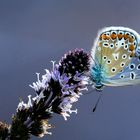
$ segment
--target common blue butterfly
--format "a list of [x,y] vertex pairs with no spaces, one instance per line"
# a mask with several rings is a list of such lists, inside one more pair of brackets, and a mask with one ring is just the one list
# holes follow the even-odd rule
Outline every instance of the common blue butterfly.
[[129,28],[123,27],[108,27],[104,28],[100,31],[99,32],[95,41],[91,52],[90,73],[91,81],[93,82],[94,86],[97,90],[101,91],[103,86],[117,86],[132,85],[140,83],[140,35],[135,31]]

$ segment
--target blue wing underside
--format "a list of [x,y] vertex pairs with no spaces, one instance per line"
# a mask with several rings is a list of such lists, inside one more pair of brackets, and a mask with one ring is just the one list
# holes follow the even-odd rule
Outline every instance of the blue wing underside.
[[140,60],[136,57],[137,58],[133,58],[128,66],[126,67],[120,72],[114,76],[109,78],[106,78],[102,81],[104,85],[111,86],[117,86],[132,85],[139,84],[140,82]]

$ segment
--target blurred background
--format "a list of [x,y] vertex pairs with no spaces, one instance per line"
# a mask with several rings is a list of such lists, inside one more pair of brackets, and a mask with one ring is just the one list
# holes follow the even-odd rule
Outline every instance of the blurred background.
[[[39,72],[44,75],[44,69],[51,69],[52,65],[49,61],[54,60],[58,62],[61,57],[67,52],[76,48],[82,48],[89,53],[90,51],[94,40],[99,29],[106,26],[124,26],[129,27],[140,33],[140,0],[105,0],[107,1],[99,0],[24,0],[0,0],[0,92],[0,120],[4,120],[10,124],[12,114],[15,113],[20,98],[21,96],[25,102],[29,94],[34,95],[34,91],[28,85],[37,80],[35,73]],[[98,98],[98,93],[94,91],[92,93],[82,96],[79,101],[74,107],[78,108],[78,115],[72,114],[68,121],[64,121],[63,117],[56,114],[50,122],[55,125],[55,129],[52,129],[53,135],[44,137],[42,140],[48,139],[49,140],[94,140],[140,140],[140,85],[137,86],[120,87],[114,88],[108,87],[104,88],[102,98],[95,112],[93,114],[92,110]],[[32,140],[36,140],[38,139],[32,136]]]

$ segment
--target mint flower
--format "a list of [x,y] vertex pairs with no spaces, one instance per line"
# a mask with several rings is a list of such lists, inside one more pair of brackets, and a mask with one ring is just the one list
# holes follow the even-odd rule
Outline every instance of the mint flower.
[[89,69],[89,55],[82,50],[77,49],[73,51],[70,51],[62,57],[62,58],[57,65],[54,61],[52,61],[53,65],[52,70],[50,71],[46,69],[45,70],[45,74],[41,76],[38,72],[37,75],[37,81],[32,83],[30,87],[34,89],[35,93],[34,97],[30,95],[28,96],[28,100],[29,101],[25,102],[21,100],[18,105],[16,112],[13,116],[12,122],[11,126],[6,129],[8,133],[7,135],[7,139],[14,140],[26,140],[30,139],[31,135],[37,136],[38,137],[42,137],[47,134],[53,134],[48,130],[54,127],[49,122],[49,121],[55,112],[56,113],[60,115],[65,119],[63,120],[67,120],[71,113],[76,113],[77,115],[77,109],[73,109],[73,103],[77,102],[81,95],[83,90],[87,90],[88,78],[86,75]]

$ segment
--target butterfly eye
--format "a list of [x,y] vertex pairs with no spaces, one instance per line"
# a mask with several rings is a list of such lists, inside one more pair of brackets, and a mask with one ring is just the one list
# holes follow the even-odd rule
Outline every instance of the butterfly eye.
[[124,75],[120,75],[120,77],[122,80],[125,76]]
[[129,67],[130,70],[133,70],[135,68],[135,64],[130,64]]
[[140,70],[140,64],[138,65],[137,66],[137,70]]
[[122,59],[126,59],[127,57],[126,53],[125,55],[124,53],[122,56]]
[[134,72],[130,72],[130,79],[133,80],[134,80],[136,75],[135,74]]
[[125,65],[125,63],[123,62],[119,65],[122,67],[126,66]]
[[113,72],[117,71],[116,70],[116,68],[114,67],[110,70]]

